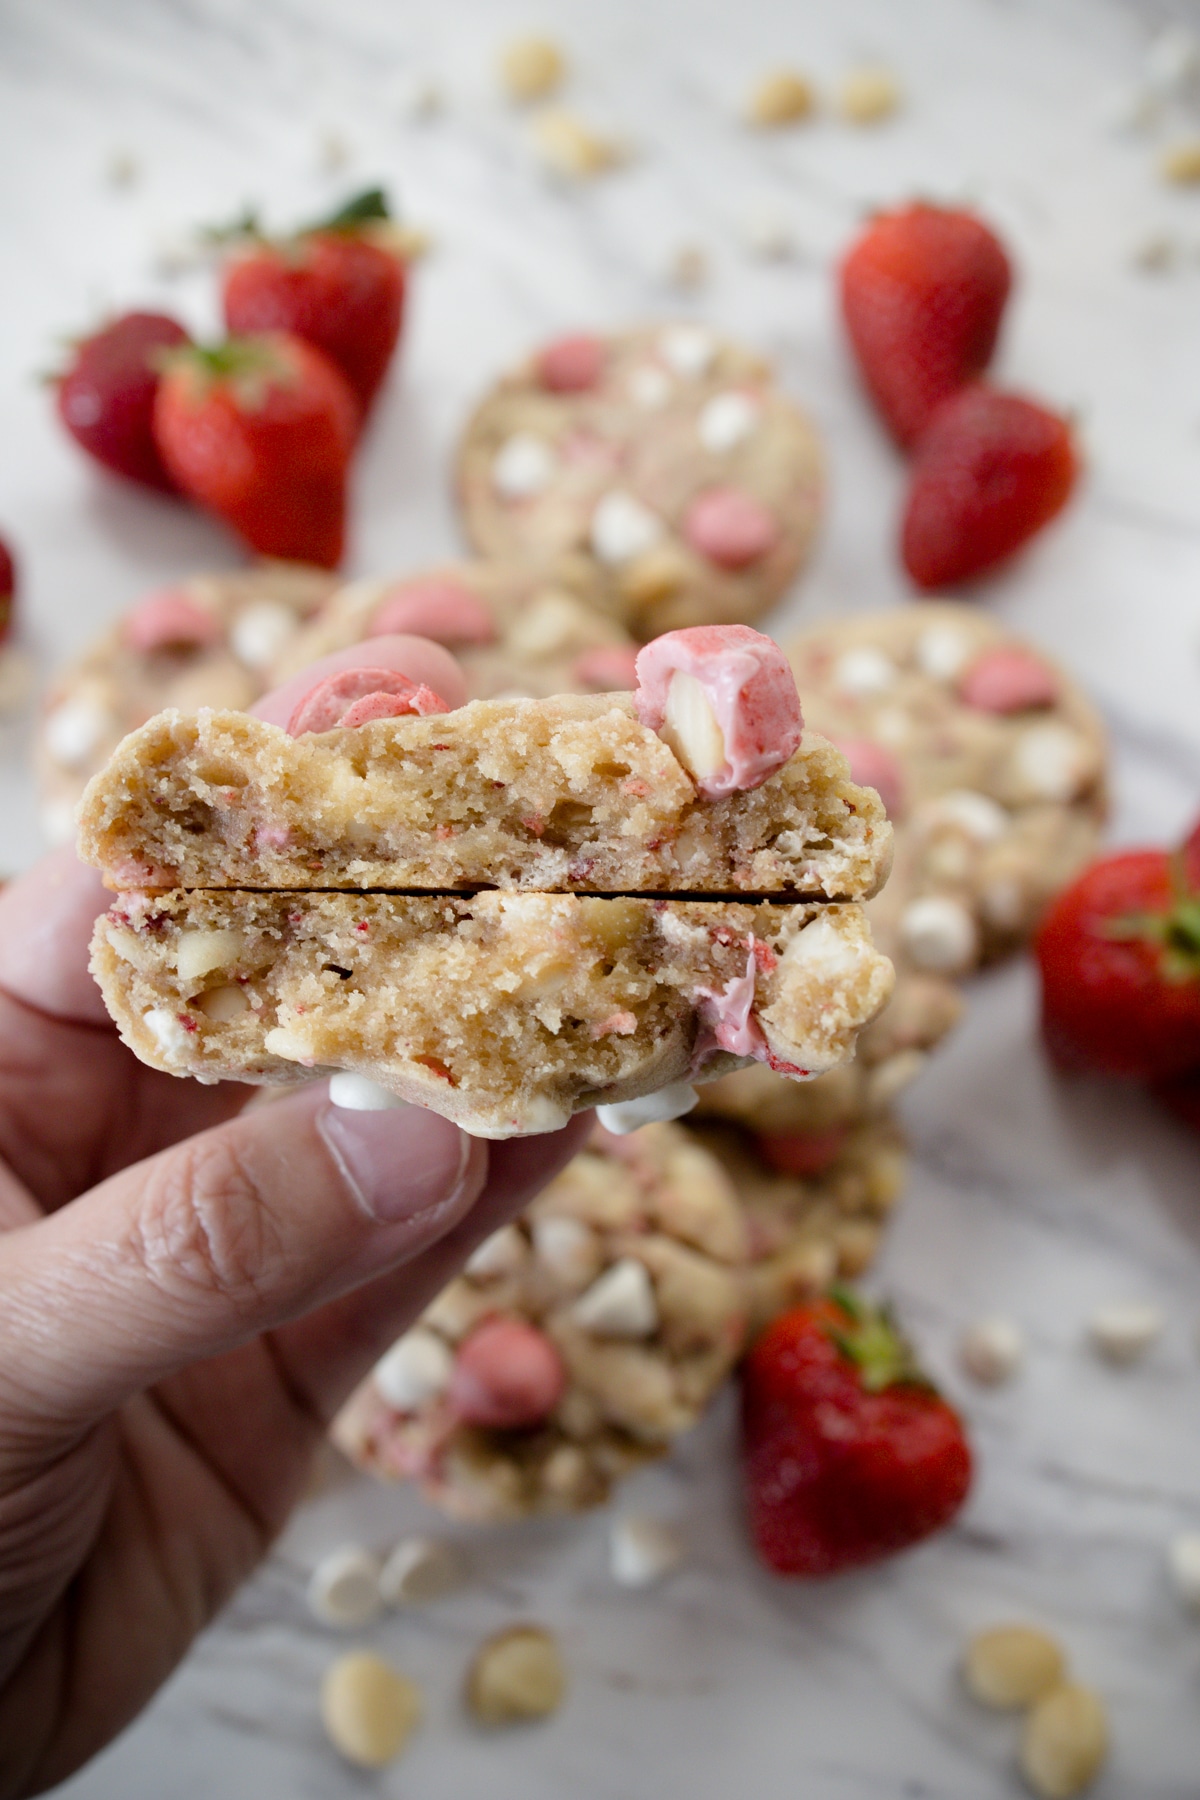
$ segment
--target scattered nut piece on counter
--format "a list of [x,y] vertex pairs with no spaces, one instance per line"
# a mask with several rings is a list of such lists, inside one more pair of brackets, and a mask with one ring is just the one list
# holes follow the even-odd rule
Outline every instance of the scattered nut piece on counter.
[[1192,184],[1200,181],[1200,137],[1179,140],[1162,151],[1159,164],[1160,173],[1165,180],[1179,184]]
[[704,286],[708,280],[710,272],[708,254],[702,246],[692,243],[686,243],[677,247],[671,254],[667,269],[667,280],[673,287],[685,291],[693,291]]
[[1064,1800],[1083,1791],[1099,1772],[1108,1750],[1108,1722],[1102,1702],[1090,1689],[1074,1683],[1064,1683],[1038,1701],[1028,1717],[1020,1752],[1020,1766],[1028,1784],[1044,1800]]
[[1088,1336],[1094,1350],[1107,1361],[1115,1365],[1129,1365],[1145,1355],[1161,1334],[1164,1320],[1159,1309],[1151,1304],[1139,1302],[1114,1303],[1096,1311],[1088,1322]]
[[1200,41],[1193,31],[1182,25],[1168,25],[1154,35],[1146,49],[1144,63],[1146,79],[1155,90],[1170,93],[1188,89],[1200,82]]
[[549,1716],[561,1706],[565,1693],[566,1675],[557,1641],[547,1629],[534,1625],[520,1625],[505,1629],[486,1640],[479,1648],[467,1674],[467,1698],[470,1709],[483,1724],[496,1725]]
[[356,1628],[371,1622],[382,1610],[379,1560],[362,1546],[350,1544],[334,1549],[318,1563],[311,1575],[307,1590],[308,1604],[313,1615],[323,1623],[341,1629]]
[[616,140],[597,133],[568,111],[555,109],[542,112],[534,121],[532,131],[534,146],[545,165],[558,174],[577,179],[590,178],[614,168],[626,159],[626,150]]
[[373,1652],[355,1651],[340,1657],[326,1672],[320,1695],[321,1716],[327,1734],[334,1747],[350,1762],[361,1768],[382,1768],[395,1759],[418,1723],[422,1708],[419,1688]]
[[784,215],[770,207],[756,207],[748,210],[742,222],[742,233],[747,251],[766,261],[786,261],[796,256],[797,244],[792,230]]
[[840,111],[847,120],[856,124],[871,124],[880,122],[893,114],[899,107],[901,100],[901,90],[895,77],[886,69],[880,66],[865,66],[849,72],[840,85],[838,99]]
[[609,1539],[611,1575],[619,1585],[630,1588],[643,1588],[656,1584],[679,1566],[684,1554],[684,1546],[677,1533],[664,1522],[646,1514],[627,1514],[613,1521]]
[[502,50],[500,58],[500,74],[503,85],[510,99],[520,104],[546,97],[557,91],[564,81],[567,71],[566,61],[559,47],[549,39],[538,36],[527,36],[512,40]]
[[462,1583],[466,1574],[465,1560],[458,1547],[442,1539],[423,1537],[413,1537],[399,1541],[387,1557],[379,1574],[379,1588],[384,1604],[393,1608],[419,1606],[439,1597]]
[[1176,1592],[1182,1601],[1192,1610],[1200,1612],[1200,1532],[1192,1531],[1176,1535],[1170,1542],[1167,1555],[1169,1572]]
[[812,83],[797,70],[779,69],[762,78],[750,94],[746,108],[746,118],[751,124],[765,128],[775,128],[799,122],[811,116],[816,107],[816,92]]
[[1062,1684],[1066,1671],[1065,1653],[1055,1639],[1033,1626],[1017,1624],[993,1627],[975,1635],[968,1643],[963,1664],[964,1683],[974,1699],[986,1706],[1003,1710],[1027,1707]]
[[1131,261],[1134,267],[1147,273],[1163,273],[1176,266],[1179,259],[1179,246],[1176,240],[1166,233],[1157,233],[1141,241],[1132,252]]
[[961,1339],[959,1349],[962,1366],[973,1379],[985,1385],[999,1385],[1012,1380],[1024,1360],[1025,1340],[1020,1328],[1010,1320],[1000,1317],[981,1319],[966,1331]]

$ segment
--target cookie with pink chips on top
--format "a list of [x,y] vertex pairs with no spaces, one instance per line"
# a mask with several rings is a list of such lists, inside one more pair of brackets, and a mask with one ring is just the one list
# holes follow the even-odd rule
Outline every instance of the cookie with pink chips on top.
[[612,336],[578,335],[550,342],[500,380],[477,408],[466,429],[458,464],[458,488],[468,535],[484,556],[552,563],[572,558],[596,580],[607,608],[641,640],[680,626],[757,619],[778,600],[806,560],[820,517],[823,484],[821,451],[811,423],[778,386],[764,360],[696,322],[673,322]]
[[332,1436],[353,1462],[384,1480],[414,1480],[434,1503],[457,1517],[479,1521],[514,1520],[532,1514],[576,1511],[603,1503],[617,1480],[668,1449],[701,1415],[742,1351],[747,1318],[748,1232],[737,1196],[719,1161],[677,1126],[659,1123],[624,1138],[600,1130],[522,1217],[489,1237],[407,1333],[385,1355],[336,1420]]
[[359,579],[336,589],[278,659],[272,671],[275,683],[285,681],[324,655],[393,632],[417,634],[443,644],[459,660],[471,699],[617,691],[633,688],[636,644],[618,622],[597,605],[597,583],[587,570],[569,564],[559,569],[478,560],[455,562],[404,577]]
[[64,841],[73,834],[75,809],[89,778],[104,765],[122,738],[167,706],[190,712],[204,706],[234,709],[250,706],[273,682],[273,666],[338,584],[327,572],[301,564],[267,561],[247,570],[191,577],[145,595],[54,681],[46,698],[38,735],[36,757],[45,829],[52,842]]

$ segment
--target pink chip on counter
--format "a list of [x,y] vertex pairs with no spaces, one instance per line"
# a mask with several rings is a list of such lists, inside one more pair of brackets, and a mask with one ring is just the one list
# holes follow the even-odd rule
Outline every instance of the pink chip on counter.
[[415,684],[406,676],[392,669],[363,667],[337,671],[317,683],[296,705],[285,729],[293,736],[330,730],[340,726],[351,728],[377,718],[444,713],[450,709],[428,686]]
[[1019,647],[998,647],[984,653],[968,666],[959,678],[958,689],[960,697],[967,705],[982,711],[998,714],[1006,714],[1053,705],[1059,697],[1060,684],[1054,671],[1033,654]]
[[860,785],[872,787],[878,791],[890,818],[895,819],[902,815],[904,807],[904,778],[902,769],[896,757],[883,746],[871,739],[839,736],[831,740],[847,759],[852,780]]
[[466,1424],[495,1429],[531,1427],[544,1421],[558,1404],[566,1385],[566,1375],[559,1353],[550,1339],[533,1325],[511,1316],[496,1316],[480,1324],[459,1344],[449,1390],[450,1406],[456,1417]]
[[578,686],[600,692],[634,689],[637,679],[636,667],[637,651],[633,646],[595,647],[584,652],[577,658],[572,670],[572,678]]
[[696,497],[688,509],[683,525],[684,536],[693,548],[717,566],[730,571],[740,570],[758,560],[775,546],[780,536],[779,522],[759,501],[743,489],[729,486],[707,489]]
[[575,334],[556,340],[543,348],[537,359],[537,373],[542,386],[553,392],[566,393],[584,391],[594,386],[600,378],[604,366],[605,348],[601,339],[585,334]]
[[144,653],[176,648],[206,648],[221,641],[225,633],[219,620],[182,590],[164,589],[148,595],[125,616],[121,628],[123,638],[130,647]]
[[495,622],[490,611],[472,591],[451,579],[434,577],[405,584],[394,589],[382,600],[372,616],[368,636],[382,636],[396,633],[425,636],[448,647],[494,642],[497,635]]
[[[803,726],[800,702],[791,668],[776,642],[746,625],[698,626],[669,632],[645,645],[637,655],[634,707],[640,722],[657,732],[673,732],[676,718],[686,709],[694,722],[696,698],[706,702],[724,754],[713,766],[689,766],[700,792],[710,800],[759,786],[788,761],[800,744]],[[676,676],[686,677],[686,684],[676,683]]]

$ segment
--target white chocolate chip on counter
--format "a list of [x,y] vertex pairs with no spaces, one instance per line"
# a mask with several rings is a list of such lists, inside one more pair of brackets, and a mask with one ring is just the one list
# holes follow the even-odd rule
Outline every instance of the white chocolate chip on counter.
[[492,465],[491,477],[494,489],[503,499],[516,500],[534,497],[544,491],[554,476],[556,465],[554,452],[544,439],[531,432],[521,431],[508,438],[499,448]]
[[717,342],[710,330],[690,323],[665,328],[657,337],[659,352],[672,370],[680,376],[691,378],[702,376],[708,371],[716,354]]
[[375,1366],[373,1374],[376,1387],[386,1403],[401,1412],[414,1412],[429,1401],[438,1397],[448,1388],[453,1372],[453,1354],[441,1338],[429,1330],[416,1326],[403,1335],[385,1354]]
[[1189,1609],[1200,1614],[1200,1532],[1192,1531],[1178,1534],[1170,1542],[1167,1552],[1167,1565],[1172,1584],[1178,1596]]
[[260,601],[249,606],[234,621],[230,629],[230,644],[236,656],[252,669],[263,670],[269,667],[281,653],[297,629],[297,620],[290,609],[277,601]]
[[308,1605],[315,1617],[325,1624],[341,1629],[357,1628],[369,1623],[379,1615],[383,1604],[380,1589],[380,1566],[378,1558],[359,1545],[345,1545],[331,1552],[321,1560],[313,1571],[307,1587]]
[[884,692],[894,684],[897,673],[895,664],[882,652],[870,646],[862,646],[847,651],[837,659],[833,673],[834,683],[842,692],[855,697],[865,697]]
[[1034,1792],[1045,1800],[1066,1800],[1084,1790],[1097,1775],[1108,1753],[1108,1728],[1106,1712],[1098,1696],[1078,1683],[1064,1683],[1038,1701],[1028,1717],[1020,1753],[1021,1770]]
[[358,1650],[340,1658],[327,1670],[321,1689],[321,1718],[330,1741],[347,1761],[366,1770],[383,1768],[397,1757],[420,1719],[421,1695],[415,1685],[376,1654]]
[[176,970],[181,981],[188,983],[198,980],[216,969],[230,966],[236,963],[244,945],[243,933],[234,929],[206,930],[182,930],[177,941]]
[[463,1270],[474,1279],[484,1281],[516,1273],[524,1265],[528,1255],[528,1246],[522,1233],[515,1225],[509,1224],[498,1229],[481,1242],[467,1259]]
[[556,1638],[545,1628],[533,1625],[517,1625],[497,1633],[479,1647],[468,1672],[466,1692],[469,1707],[481,1724],[500,1725],[546,1717],[558,1710],[566,1694],[566,1673]]
[[900,106],[901,92],[898,82],[890,71],[880,66],[865,66],[849,72],[841,84],[838,93],[839,108],[843,116],[852,123],[862,125],[878,123],[892,115]]
[[762,128],[776,128],[797,123],[810,117],[816,108],[816,92],[814,86],[803,74],[791,69],[779,69],[763,77],[751,92],[746,107],[746,117],[749,123]]
[[615,1263],[588,1288],[571,1307],[570,1316],[577,1326],[596,1335],[633,1340],[649,1337],[657,1330],[659,1322],[658,1305],[648,1271],[640,1261],[627,1257]]
[[626,1514],[613,1521],[609,1539],[610,1569],[613,1580],[623,1587],[638,1589],[655,1585],[678,1567],[684,1556],[684,1546],[678,1534],[662,1521],[645,1514]]
[[393,1610],[424,1605],[461,1585],[466,1575],[466,1562],[458,1548],[445,1540],[420,1536],[400,1540],[387,1556],[379,1573],[379,1589],[384,1603]]
[[44,723],[44,740],[51,756],[64,767],[75,768],[85,763],[107,736],[117,729],[118,721],[107,707],[97,699],[82,694],[62,702],[49,713]]
[[621,490],[613,490],[601,497],[593,512],[590,527],[590,543],[595,554],[605,565],[617,567],[655,547],[664,534],[664,526],[659,517],[635,497]]
[[735,389],[714,396],[706,402],[699,416],[697,430],[703,448],[714,454],[721,454],[735,447],[752,434],[758,422],[760,409],[756,401],[749,395]]
[[534,146],[546,166],[557,174],[577,179],[586,179],[608,171],[627,159],[627,149],[615,140],[597,132],[568,111],[556,109],[543,112],[534,120],[532,132]]
[[1161,1335],[1164,1323],[1160,1309],[1149,1303],[1131,1301],[1111,1304],[1095,1312],[1088,1321],[1088,1336],[1093,1349],[1105,1360],[1116,1365],[1129,1365],[1145,1355]]
[[332,1104],[345,1110],[362,1111],[388,1110],[400,1108],[408,1104],[393,1092],[367,1077],[355,1072],[343,1070],[335,1073],[329,1080],[329,1098]]
[[510,41],[502,50],[499,64],[501,80],[508,97],[520,104],[549,96],[561,86],[566,74],[566,62],[561,50],[552,40],[538,36],[524,36]]
[[1035,1627],[1022,1624],[998,1626],[979,1633],[968,1643],[963,1664],[963,1678],[971,1696],[983,1705],[1002,1710],[1025,1708],[1060,1685],[1066,1674],[1066,1658],[1059,1642]]
[[991,1386],[1004,1384],[1014,1378],[1024,1360],[1025,1350],[1024,1335],[1015,1323],[1002,1317],[992,1317],[979,1320],[964,1333],[959,1346],[960,1361],[968,1374],[977,1382]]
[[945,895],[927,895],[910,902],[901,915],[899,930],[904,949],[915,965],[924,970],[946,974],[965,972],[974,963],[978,949],[978,935],[973,917],[962,903]]
[[694,1087],[684,1081],[667,1085],[655,1093],[624,1102],[598,1106],[596,1110],[598,1122],[613,1135],[627,1135],[647,1124],[672,1121],[685,1115],[696,1106],[699,1097]]

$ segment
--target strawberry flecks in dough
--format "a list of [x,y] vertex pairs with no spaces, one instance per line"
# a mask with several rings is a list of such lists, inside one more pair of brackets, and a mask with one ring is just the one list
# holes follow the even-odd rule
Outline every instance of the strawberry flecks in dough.
[[210,647],[221,641],[224,635],[221,623],[214,615],[181,590],[165,589],[148,596],[125,617],[120,631],[130,648],[145,653],[171,649],[198,649]]
[[459,1345],[449,1388],[449,1409],[461,1423],[492,1429],[520,1429],[539,1425],[551,1414],[566,1388],[566,1373],[556,1347],[544,1333],[525,1321],[509,1316],[496,1316],[478,1325]]
[[710,488],[697,496],[688,509],[683,526],[684,537],[692,547],[717,567],[731,571],[741,570],[756,562],[774,548],[780,538],[780,526],[774,515],[745,490],[733,487]]
[[857,784],[875,788],[881,797],[889,818],[896,819],[903,815],[905,798],[903,770],[897,758],[882,745],[871,739],[838,735],[831,740],[846,757],[850,768],[851,779]]
[[572,670],[572,679],[579,687],[599,692],[632,690],[636,684],[636,651],[633,646],[594,647],[584,652],[577,658]]
[[256,850],[265,849],[283,850],[293,842],[293,833],[289,827],[272,824],[256,824],[253,829],[253,842]]
[[396,670],[363,667],[335,672],[322,680],[299,701],[288,722],[287,731],[292,736],[328,731],[339,726],[354,727],[376,718],[417,714],[423,716],[447,712],[447,705],[425,684],[416,684]]
[[595,386],[604,372],[605,348],[603,341],[593,336],[578,334],[556,340],[545,347],[537,358],[537,374],[542,386],[551,392],[562,393],[583,392]]
[[972,662],[959,678],[958,687],[960,698],[968,705],[978,710],[1002,715],[1055,705],[1060,696],[1060,683],[1054,671],[1030,652],[1015,646],[991,649]]
[[743,625],[696,627],[668,633],[645,645],[637,656],[634,707],[640,721],[666,738],[707,799],[758,787],[789,760],[800,744],[803,722],[794,676],[782,651],[771,639]]
[[489,608],[470,590],[452,580],[435,578],[410,583],[395,589],[382,600],[371,618],[368,635],[372,637],[398,633],[425,636],[449,648],[493,643],[497,636],[496,623]]
[[594,1024],[591,1029],[592,1039],[599,1039],[607,1036],[618,1035],[622,1036],[633,1035],[637,1029],[637,1018],[631,1011],[621,1010]]

